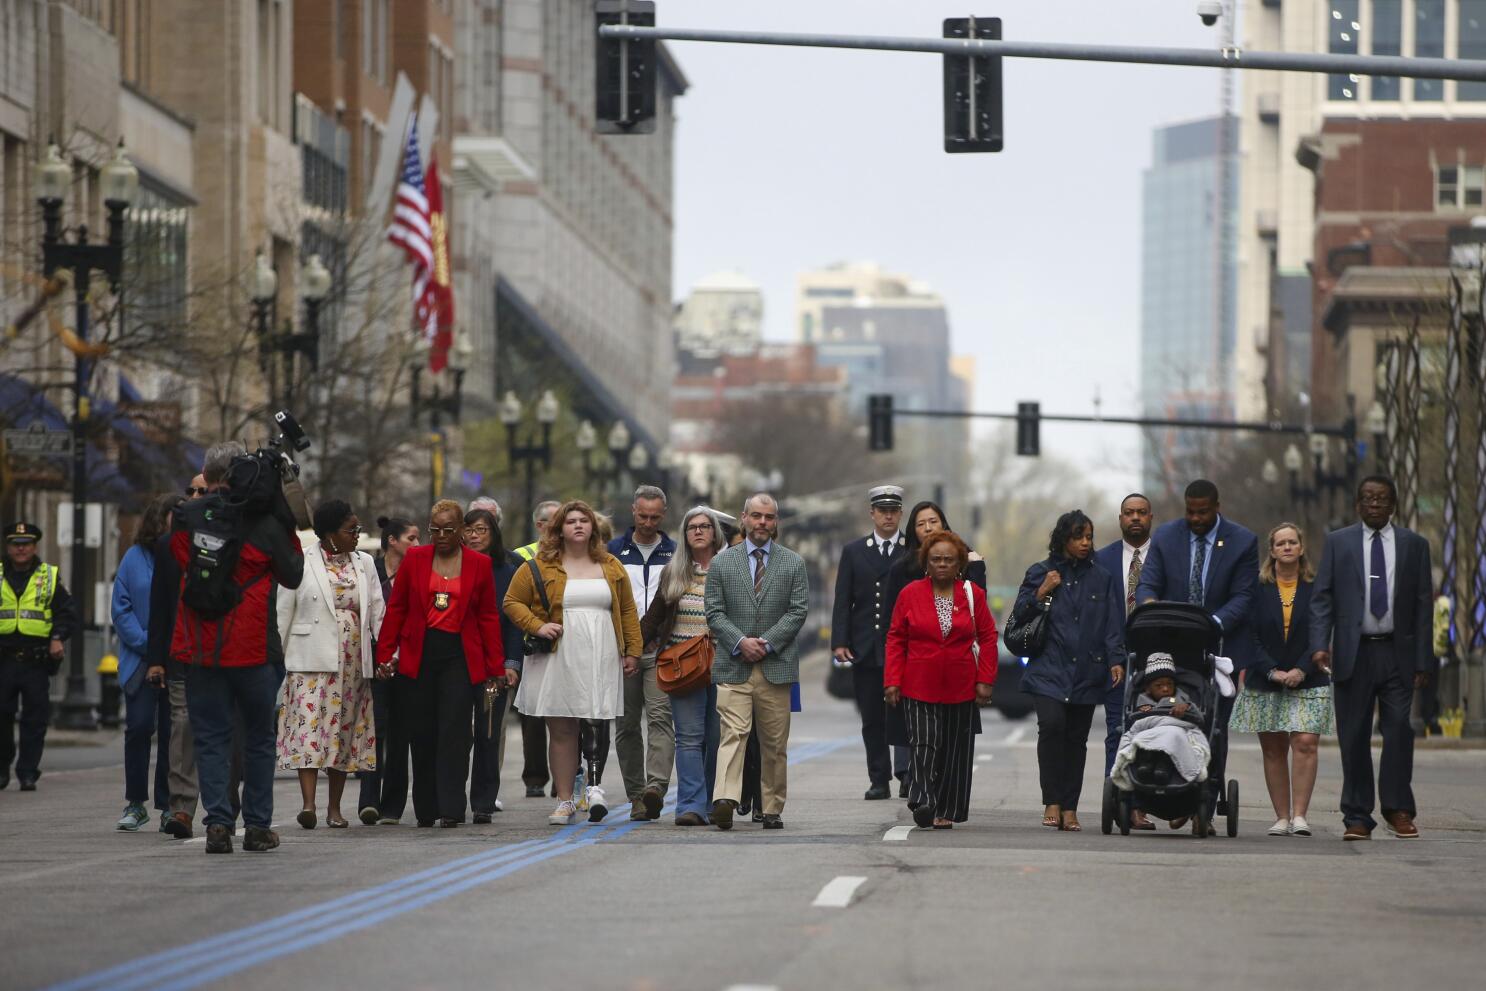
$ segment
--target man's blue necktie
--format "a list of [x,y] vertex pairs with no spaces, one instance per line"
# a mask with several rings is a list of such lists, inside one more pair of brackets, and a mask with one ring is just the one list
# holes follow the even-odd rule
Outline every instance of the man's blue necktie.
[[1193,560],[1193,564],[1189,582],[1189,603],[1204,604],[1203,575],[1207,550],[1206,535],[1197,538],[1197,545]]
[[1371,615],[1380,620],[1388,613],[1388,592],[1386,560],[1381,531],[1374,530],[1372,537],[1371,550],[1369,600]]

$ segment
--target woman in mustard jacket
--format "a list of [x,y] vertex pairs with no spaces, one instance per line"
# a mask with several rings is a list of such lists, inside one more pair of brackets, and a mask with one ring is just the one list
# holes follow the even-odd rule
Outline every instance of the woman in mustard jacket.
[[579,760],[579,719],[610,720],[623,714],[623,678],[635,674],[642,649],[639,620],[627,572],[599,541],[597,515],[584,501],[569,501],[554,515],[535,559],[517,571],[504,600],[504,614],[527,635],[528,651],[516,705],[523,714],[546,718],[549,734],[549,759],[559,803],[548,822],[557,826],[575,822],[582,801],[597,821],[606,810],[597,774],[597,753],[588,755],[590,777],[587,795],[573,795]]

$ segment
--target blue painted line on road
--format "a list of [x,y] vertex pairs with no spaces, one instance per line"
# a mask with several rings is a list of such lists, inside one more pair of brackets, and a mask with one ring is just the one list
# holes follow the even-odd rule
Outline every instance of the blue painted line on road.
[[[594,843],[620,838],[648,821],[618,819],[601,824],[583,823],[566,826],[550,837],[520,842],[462,858],[222,934],[140,958],[50,986],[46,991],[133,991],[144,988],[189,989],[363,929]],[[854,737],[812,742],[797,748],[787,761],[792,765],[820,757],[856,742]],[[351,919],[335,919],[331,914],[340,909],[363,907],[369,900],[397,895],[397,902]],[[661,814],[672,811],[673,789]],[[315,920],[308,928],[297,924]]]

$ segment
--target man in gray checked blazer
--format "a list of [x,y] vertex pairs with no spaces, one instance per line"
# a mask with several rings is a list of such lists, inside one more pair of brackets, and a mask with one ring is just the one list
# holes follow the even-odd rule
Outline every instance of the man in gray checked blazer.
[[718,687],[717,707],[721,731],[712,822],[724,831],[732,827],[734,811],[740,802],[746,745],[751,731],[757,727],[760,751],[763,829],[782,829],[781,813],[785,803],[791,686],[798,681],[799,655],[795,641],[808,612],[808,582],[803,559],[776,543],[778,503],[769,493],[757,493],[745,501],[741,522],[746,535],[743,542],[718,554],[709,569],[705,595],[706,617],[717,648],[711,679]]

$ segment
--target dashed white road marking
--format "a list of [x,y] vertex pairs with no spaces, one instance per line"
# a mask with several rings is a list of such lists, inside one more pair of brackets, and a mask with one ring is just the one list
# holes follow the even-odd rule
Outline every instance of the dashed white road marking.
[[844,908],[848,906],[857,889],[868,880],[862,876],[838,876],[827,883],[821,890],[812,903],[812,907]]
[[915,827],[908,825],[897,825],[888,829],[885,833],[882,838],[884,842],[906,841]]
[[988,753],[982,753],[976,757],[977,762],[988,762],[994,760],[994,754]]
[[1020,742],[1027,732],[1027,727],[1023,726],[1018,726],[1011,731],[1006,738],[1002,741],[1004,745],[1010,746],[1014,746]]

